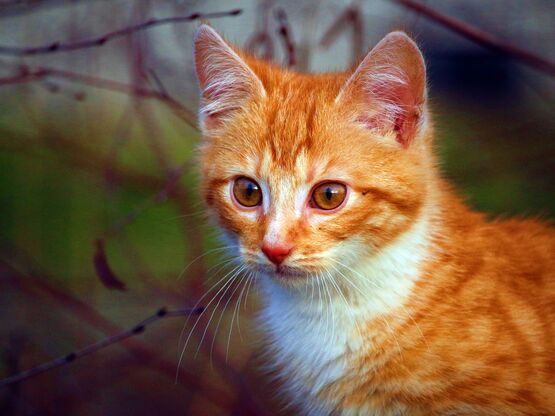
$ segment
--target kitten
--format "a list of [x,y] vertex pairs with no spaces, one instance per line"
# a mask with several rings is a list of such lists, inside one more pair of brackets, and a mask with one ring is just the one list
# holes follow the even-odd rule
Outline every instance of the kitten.
[[427,108],[425,62],[416,44],[402,32],[389,33],[352,72],[313,75],[297,73],[256,59],[229,45],[211,28],[203,24],[195,35],[195,64],[201,90],[200,123],[204,137],[201,148],[202,190],[205,202],[249,270],[254,271],[263,294],[262,325],[267,334],[272,362],[286,380],[288,396],[308,414],[388,415],[555,415],[555,230],[538,222],[523,220],[486,221],[483,215],[469,210],[441,178],[433,150],[433,128]]

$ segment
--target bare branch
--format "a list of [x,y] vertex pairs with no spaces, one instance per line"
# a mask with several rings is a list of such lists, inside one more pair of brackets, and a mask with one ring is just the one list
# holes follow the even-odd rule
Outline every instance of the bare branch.
[[0,19],[5,18],[10,18],[35,12],[45,10],[52,10],[56,8],[67,6],[70,3],[74,5],[79,2],[85,3],[83,2],[100,1],[98,0],[0,0]]
[[262,59],[270,61],[273,57],[274,51],[273,42],[271,37],[265,30],[260,32],[256,32],[250,37],[246,43],[245,49],[251,52],[253,55],[261,57]]
[[[6,272],[3,276],[6,282],[14,285],[27,295],[42,299],[44,294],[57,305],[70,312],[91,327],[102,332],[107,335],[123,332],[121,328],[103,316],[93,307],[49,282],[50,276],[30,274],[22,271],[15,265],[10,265],[0,258],[0,273]],[[122,342],[121,346],[143,365],[147,366],[174,380],[175,376],[175,362],[161,358],[159,353],[152,350],[137,339],[131,338]],[[198,392],[210,402],[221,408],[228,408],[231,398],[225,391],[212,385],[205,383],[193,374],[188,371],[188,377],[181,377],[177,382],[190,390]],[[12,258],[21,256],[27,266],[34,262],[24,253],[12,246],[5,248],[9,251]]]
[[364,52],[364,28],[362,15],[360,9],[356,6],[353,5],[346,8],[342,14],[341,13],[324,34],[319,42],[321,47],[328,48],[337,37],[344,31],[350,28],[352,29],[352,39],[351,43],[352,47],[352,61],[355,62]]
[[288,21],[287,16],[284,10],[280,8],[275,10],[274,15],[279,24],[278,31],[278,35],[279,35],[286,52],[286,62],[289,67],[296,65],[296,49],[293,41],[290,27]]
[[174,98],[168,95],[167,92],[162,92],[125,83],[70,71],[49,67],[40,67],[34,68],[22,67],[18,74],[7,77],[0,78],[0,86],[5,85],[12,85],[32,82],[48,78],[57,78],[90,86],[101,89],[130,94],[138,96],[147,99],[152,98],[160,101],[167,105],[177,116],[196,129],[196,117],[194,113]]
[[163,96],[169,96],[168,91],[156,73],[154,69],[150,68],[149,71],[148,71],[158,90]]
[[125,227],[131,223],[143,212],[156,204],[166,202],[171,197],[175,196],[179,182],[186,170],[190,166],[190,161],[186,161],[168,175],[168,177],[162,189],[156,192],[147,199],[128,212],[108,229],[101,240],[115,236]]
[[[59,151],[58,155],[61,159],[69,168],[78,170],[92,175],[101,177],[104,172],[103,166],[109,163],[107,158],[96,153],[86,146],[83,146],[76,141],[68,140],[60,136],[48,143],[48,149]],[[118,166],[114,166],[114,175],[118,177],[124,183],[134,189],[142,191],[146,189],[153,190],[162,189],[165,185],[164,179],[138,171],[132,170]],[[28,157],[42,160],[45,156],[39,149],[35,140],[26,138],[22,135],[17,136],[9,130],[0,128],[0,135],[4,138],[10,138],[19,137],[21,140],[4,140],[0,141],[0,150],[13,152]],[[49,140],[50,136],[40,136],[44,141]],[[181,203],[181,196],[176,200]]]
[[71,363],[80,358],[87,356],[130,337],[143,333],[148,325],[165,318],[172,317],[179,317],[196,315],[202,312],[203,307],[193,309],[189,308],[169,310],[162,308],[152,315],[141,321],[129,329],[118,334],[106,338],[96,343],[90,345],[86,347],[45,363],[7,378],[0,380],[0,388],[27,380],[28,379],[48,371]]
[[269,32],[269,15],[270,9],[273,3],[273,0],[261,0],[258,6],[258,16],[254,33],[247,39],[245,46],[246,50],[250,51],[252,54],[268,61],[272,60],[274,55],[274,43],[272,37]]
[[[60,306],[67,310],[92,327],[107,334],[120,333],[124,331],[101,315],[92,307],[69,293],[50,283],[50,276],[42,274],[40,276],[22,271],[18,265],[12,263],[14,258],[18,258],[28,267],[34,264],[31,258],[19,249],[13,246],[1,247],[10,253],[10,260],[0,257],[0,275],[3,267],[7,267],[6,281],[15,285],[26,293],[34,296],[46,294]],[[248,406],[242,414],[255,415],[265,415],[269,413],[260,404],[241,374],[227,363],[224,356],[216,349],[214,357],[219,370],[233,385],[238,386],[243,390],[249,399],[244,403]],[[147,348],[138,340],[131,338],[122,342],[122,347],[126,349],[144,365],[149,365],[166,375],[175,378],[175,363],[163,359],[156,353]],[[179,377],[176,381],[181,384],[200,393],[212,403],[226,409],[230,400],[227,393],[217,388],[202,382],[201,378],[196,377],[189,372],[187,377]],[[207,343],[211,340],[212,335],[207,331]],[[202,384],[202,389],[197,388]]]
[[104,240],[99,239],[95,241],[96,248],[93,260],[94,265],[96,273],[103,285],[108,288],[114,290],[125,291],[126,287],[125,283],[120,280],[113,271],[108,262],[107,257],[105,251]]
[[496,38],[489,33],[455,18],[443,14],[428,6],[413,0],[392,0],[398,3],[417,12],[459,34],[468,39],[492,50],[498,52],[505,54],[529,66],[533,67],[550,75],[555,77],[555,63],[533,53]]
[[64,52],[101,46],[114,39],[128,35],[135,32],[145,30],[156,26],[186,22],[202,19],[206,19],[226,17],[239,15],[242,11],[241,9],[235,9],[230,11],[207,13],[195,13],[184,16],[176,16],[158,19],[150,19],[140,23],[110,32],[98,37],[67,43],[63,43],[58,41],[45,45],[34,47],[13,47],[0,45],[0,54],[16,56],[24,56],[44,54],[59,52]]

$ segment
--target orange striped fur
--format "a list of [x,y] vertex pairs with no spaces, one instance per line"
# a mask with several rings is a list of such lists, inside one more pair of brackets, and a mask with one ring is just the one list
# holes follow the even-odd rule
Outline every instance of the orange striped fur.
[[[206,205],[248,269],[256,272],[264,300],[259,322],[267,334],[269,358],[286,381],[287,397],[307,414],[388,415],[555,415],[555,230],[542,223],[528,220],[487,221],[483,215],[469,210],[439,174],[433,150],[433,129],[426,106],[425,66],[417,46],[403,33],[392,33],[382,40],[355,69],[342,73],[309,75],[282,69],[228,46],[210,27],[202,25],[195,37],[196,68],[202,93],[200,119],[204,139],[201,147],[202,191]],[[327,180],[341,182],[349,188],[345,206],[329,214],[308,204],[312,187]],[[231,188],[236,177],[249,177],[261,185],[262,205],[246,210],[232,201]],[[262,244],[279,244],[294,247],[282,265],[275,267],[261,251]]]

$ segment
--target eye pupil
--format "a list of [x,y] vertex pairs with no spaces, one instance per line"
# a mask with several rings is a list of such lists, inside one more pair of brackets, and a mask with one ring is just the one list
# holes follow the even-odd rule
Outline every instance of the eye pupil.
[[261,190],[259,186],[255,181],[245,177],[238,177],[233,184],[233,195],[236,202],[240,205],[246,207],[253,207],[261,204],[262,200],[262,194]]
[[329,182],[317,186],[313,191],[311,201],[312,206],[324,210],[332,210],[340,206],[346,198],[347,190],[346,186],[341,183]]

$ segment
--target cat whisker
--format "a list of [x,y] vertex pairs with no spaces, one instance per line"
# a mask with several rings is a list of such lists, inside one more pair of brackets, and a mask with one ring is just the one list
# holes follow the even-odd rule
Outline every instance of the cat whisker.
[[362,333],[358,324],[358,321],[353,311],[352,307],[347,301],[341,289],[335,280],[334,276],[328,271],[327,272],[327,273],[332,283],[335,287],[343,301],[347,310],[351,316],[354,322],[360,337],[362,340]]
[[[328,300],[324,298],[322,304],[324,309],[325,307],[326,315],[326,326],[325,339],[329,339],[328,336],[328,332],[330,329],[330,304],[326,301]],[[321,274],[319,272],[318,274],[318,278],[322,285],[322,295],[328,297],[329,297],[329,291],[326,295],[327,288]]]
[[330,325],[331,333],[331,340],[335,340],[335,314],[333,304],[333,299],[330,290],[328,286],[328,282],[329,280],[324,278],[324,276],[322,276],[322,278],[324,285],[329,301],[328,306],[328,310],[330,313],[331,321]]
[[[244,281],[241,291],[237,299],[236,304],[234,308],[227,341],[226,352],[226,363],[229,355],[230,342],[232,334],[235,316],[237,313],[237,326],[239,323],[239,318],[240,312],[238,312],[239,307],[243,295],[247,286],[249,280],[252,276],[252,272],[250,272],[245,276],[243,277],[239,284],[239,285]],[[243,340],[239,325],[238,328],[239,335],[241,340]]]
[[[358,289],[358,286],[357,286],[344,274],[339,269],[332,266],[336,271],[344,277],[344,279],[354,287],[359,290],[361,294],[364,296],[363,292]],[[399,347],[399,351],[400,351],[400,347],[398,342],[396,338],[395,337],[394,333],[390,332],[393,331],[392,330],[387,320],[385,320],[385,317],[380,317],[379,319],[383,321],[386,325],[388,328],[390,333],[392,333],[393,337],[394,337],[395,341]],[[377,299],[383,302],[381,298],[378,295]],[[338,261],[336,261],[340,264],[343,264]],[[346,267],[348,266],[343,266]]]
[[[205,297],[209,295],[212,290],[228,276],[226,274],[206,291],[198,300],[195,304],[193,308],[199,307],[202,301]],[[212,267],[224,264],[223,266],[218,269],[214,275],[208,278],[206,284],[213,280],[222,269],[226,265],[237,259],[234,258],[230,258],[232,259],[225,260]],[[190,317],[187,317],[182,328],[178,341],[178,350],[180,347],[183,335],[189,321]]]
[[[245,275],[241,275],[239,272],[239,279],[233,290],[229,296],[229,297],[222,309],[220,316],[213,334],[210,350],[210,362],[212,363],[213,350],[216,340],[221,322],[229,304],[233,298],[234,295],[241,286],[241,284],[245,278]],[[229,344],[228,343],[226,353],[226,363],[228,358],[227,351],[229,348]],[[220,301],[224,297],[227,291],[222,294]],[[214,310],[216,310],[220,302],[218,302]],[[232,284],[228,287],[231,288]],[[232,328],[232,324],[230,330],[230,332]]]
[[[208,308],[216,298],[221,291],[232,280],[228,280],[218,291],[207,304],[202,312],[198,316],[193,326],[190,330],[189,334],[181,351],[180,356],[178,361],[176,379],[178,375],[181,364],[184,357],[185,352],[190,339],[194,332],[194,331],[201,319],[204,314],[208,309]],[[236,265],[232,270],[227,273],[215,284],[203,295],[197,304],[198,305],[202,299],[208,295],[217,285],[241,267],[241,265]]]
[[[257,273],[254,271],[250,271],[249,279],[248,279],[246,291],[243,303],[243,310],[246,311],[247,309],[247,301],[248,301],[251,288],[252,287],[254,282],[257,278]],[[240,336],[242,341],[244,342],[240,327],[239,316],[240,318],[240,312],[238,312],[237,317],[237,325]]]
[[311,306],[313,305],[315,290],[315,286],[314,281],[315,283],[314,277],[314,273],[310,272],[308,276],[308,281],[310,281],[312,288],[310,300],[311,302]]
[[218,267],[219,267],[216,271],[213,276],[209,277],[209,279],[210,279],[220,271],[227,265],[232,262],[238,260],[238,258],[234,256],[230,256],[230,258],[226,259],[222,260],[224,261],[219,262],[207,269],[206,274],[209,274],[213,270]]
[[[340,269],[336,268],[334,265],[330,265],[333,269],[343,277],[347,283],[348,283],[364,297],[368,296],[356,285],[343,273],[342,273]],[[355,272],[354,270],[345,265],[338,261],[331,258],[329,260],[336,262],[338,264],[348,270]]]
[[174,221],[180,219],[198,216],[208,217],[208,214],[205,209],[201,209],[201,210],[194,212],[182,215],[180,215],[164,219],[165,222]]
[[256,272],[252,272],[252,277],[249,282],[248,286],[247,291],[243,305],[243,310],[247,311],[246,310],[246,306],[249,293],[251,286],[253,282],[256,278]]
[[[380,316],[379,318],[386,326],[388,331],[391,335],[396,343],[399,354],[403,359],[403,353],[394,331],[391,327],[388,320],[385,316]],[[334,261],[357,275],[362,278],[365,283],[367,281],[374,284],[376,288],[381,288],[376,283],[372,281],[367,279],[361,274],[355,270],[348,266],[335,259],[330,260]],[[346,276],[338,269],[334,267],[346,280],[349,283],[356,287],[352,281]],[[376,300],[379,300],[384,306],[388,306],[386,304],[380,296],[377,296]]]
[[215,252],[228,250],[230,248],[240,247],[237,245],[233,245],[235,246],[225,246],[212,249],[205,252],[201,255],[198,256],[187,264],[177,277],[177,280],[180,280],[184,275],[190,266],[200,259],[210,254]]
[[[228,337],[228,346],[226,350],[226,357],[229,349],[229,344],[231,337],[231,333],[234,322],[236,322],[239,338],[243,344],[244,340],[242,333],[239,323],[241,312],[240,307],[243,296],[249,283],[253,273],[249,271],[247,275],[246,279],[235,305],[230,326],[230,333]],[[235,316],[237,316],[237,320],[234,321]]]
[[[429,345],[419,325],[414,319],[412,315],[403,304],[398,304],[404,311],[416,327],[427,346],[429,351]],[[381,288],[376,283],[370,280],[364,278],[364,276],[355,270],[339,261],[335,259],[331,258],[329,259],[333,261],[344,267],[357,275],[370,283],[371,283],[377,288]],[[342,275],[348,282],[352,284],[348,278],[343,274]]]
[[[319,308],[318,310],[323,319],[323,314],[325,310],[324,306],[323,295],[323,283],[321,282],[321,278],[318,272],[317,274],[316,272],[315,276],[318,287]],[[325,337],[328,333],[323,331],[328,329],[327,328],[327,323],[326,321],[326,326],[321,325],[322,334],[321,336],[319,332],[319,336]]]
[[[195,358],[197,357],[203,342],[206,336],[208,329],[218,307],[222,299],[232,285],[237,276],[243,271],[246,266],[241,265],[232,275],[229,279],[215,295],[206,307],[207,308],[217,297],[218,299],[217,303],[214,307],[207,324],[206,324],[201,338],[198,344],[194,357]],[[218,295],[223,289],[224,291],[218,298]],[[200,318],[202,314],[198,316]],[[197,323],[199,320],[197,318]]]

